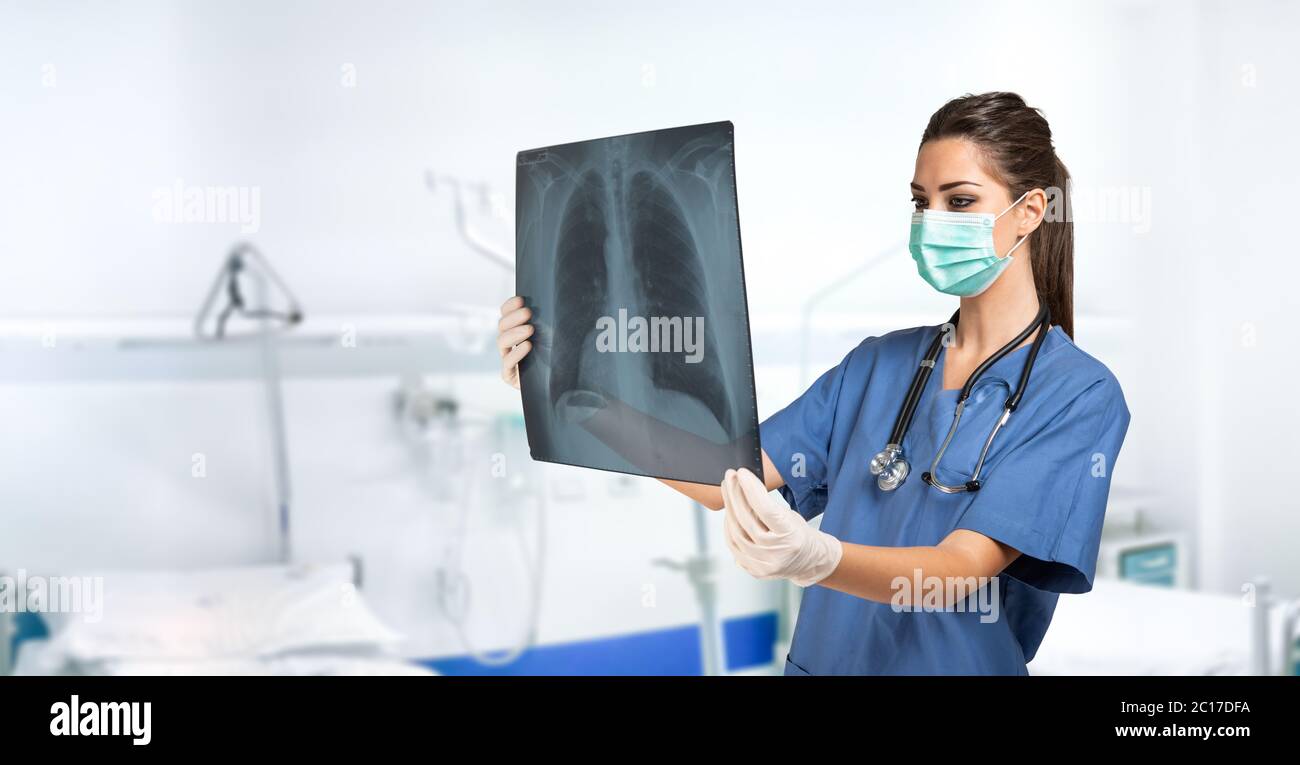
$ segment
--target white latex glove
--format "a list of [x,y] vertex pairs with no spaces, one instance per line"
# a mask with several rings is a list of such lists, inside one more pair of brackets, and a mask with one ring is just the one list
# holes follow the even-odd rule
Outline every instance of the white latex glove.
[[787,503],[768,492],[760,479],[747,469],[727,471],[721,486],[725,507],[725,530],[728,545],[739,566],[755,577],[763,579],[786,578],[803,587],[813,585],[830,575],[839,564],[843,553],[842,543],[831,535],[811,527],[803,517],[789,507]]

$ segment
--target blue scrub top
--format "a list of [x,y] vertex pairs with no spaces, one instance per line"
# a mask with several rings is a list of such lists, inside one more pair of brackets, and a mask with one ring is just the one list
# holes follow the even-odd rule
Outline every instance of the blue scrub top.
[[[885,445],[914,372],[939,326],[908,329],[864,340],[794,402],[761,424],[761,445],[785,480],[781,495],[806,519],[822,515],[821,529],[848,543],[891,547],[936,545],[955,529],[972,529],[1022,552],[983,592],[983,609],[976,598],[949,610],[904,610],[815,585],[805,590],[786,667],[788,674],[1024,674],[1049,625],[1059,593],[1083,593],[1091,590],[1111,475],[1131,418],[1118,381],[1103,364],[1081,351],[1059,327],[1053,327],[1044,340],[1022,403],[995,439],[980,476],[982,488],[975,493],[945,494],[921,481],[951,425],[959,390],[943,390],[943,351],[926,386],[903,447],[913,472],[894,492],[879,491],[867,463]],[[975,384],[958,429],[936,473],[940,481],[951,486],[969,480],[979,454],[1024,366],[1030,346],[1024,345],[997,362]]]

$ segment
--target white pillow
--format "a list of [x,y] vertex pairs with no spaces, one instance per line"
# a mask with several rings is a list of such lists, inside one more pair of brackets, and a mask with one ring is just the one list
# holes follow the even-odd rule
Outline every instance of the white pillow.
[[339,647],[384,647],[399,642],[402,636],[383,625],[364,602],[351,581],[352,568],[349,564],[326,565],[262,566],[188,572],[104,572],[102,616],[98,622],[73,614],[57,621],[52,638],[70,658],[85,661],[128,658],[145,659],[196,659],[268,656],[289,651]]

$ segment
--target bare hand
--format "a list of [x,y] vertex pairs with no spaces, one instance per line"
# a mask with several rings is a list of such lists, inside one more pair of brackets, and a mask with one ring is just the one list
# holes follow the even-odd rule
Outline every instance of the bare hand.
[[531,351],[532,343],[527,339],[534,334],[534,326],[527,323],[532,315],[530,309],[524,306],[523,298],[515,295],[504,302],[501,308],[502,317],[499,323],[499,334],[497,344],[502,360],[502,379],[516,389],[520,388],[518,363]]

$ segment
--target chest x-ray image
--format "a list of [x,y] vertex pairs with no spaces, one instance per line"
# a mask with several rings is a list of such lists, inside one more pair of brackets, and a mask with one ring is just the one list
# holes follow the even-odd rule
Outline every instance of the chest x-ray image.
[[727,469],[745,467],[762,476],[756,404],[736,197],[732,123],[720,122],[580,142],[520,152],[517,157],[517,291],[533,311],[534,348],[521,365],[521,384],[528,439],[534,459],[668,479],[717,484]]

